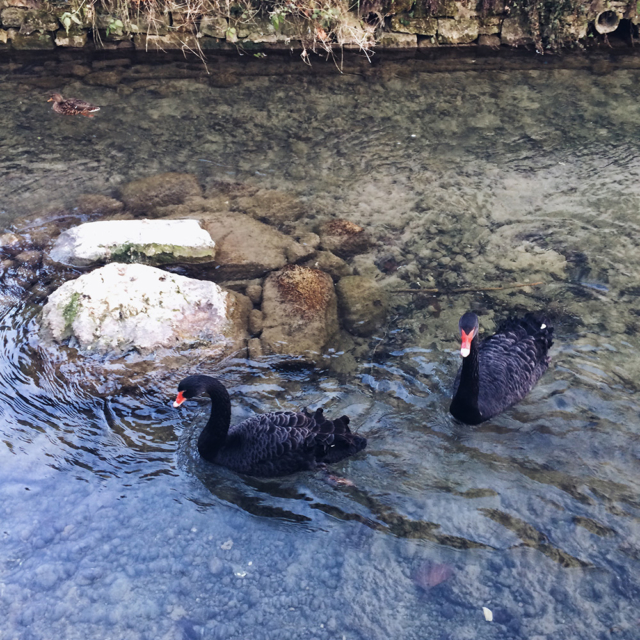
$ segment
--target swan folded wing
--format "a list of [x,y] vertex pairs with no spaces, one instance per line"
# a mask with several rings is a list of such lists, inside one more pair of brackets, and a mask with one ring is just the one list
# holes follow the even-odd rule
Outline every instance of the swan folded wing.
[[508,326],[504,333],[498,333],[481,343],[479,354],[480,380],[480,398],[485,400],[486,407],[480,406],[482,415],[489,417],[498,413],[519,401],[528,393],[547,368],[549,360],[546,355],[547,348],[545,341],[541,341],[536,335],[530,335],[522,326],[517,326],[512,329]]
[[313,417],[305,413],[283,412],[273,412],[253,417],[231,428],[224,449],[220,453],[220,463],[241,473],[263,476],[277,476],[315,468],[316,463],[314,446],[310,441],[315,423]]

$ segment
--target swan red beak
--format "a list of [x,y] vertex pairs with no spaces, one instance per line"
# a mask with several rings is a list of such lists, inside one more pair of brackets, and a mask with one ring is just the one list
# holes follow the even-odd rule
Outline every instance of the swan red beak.
[[471,330],[468,334],[463,330],[461,330],[462,341],[461,350],[461,357],[465,358],[470,354],[471,344],[473,338],[476,330]]
[[175,408],[179,407],[186,399],[184,396],[184,392],[180,391],[177,396],[175,402],[174,400],[173,407]]

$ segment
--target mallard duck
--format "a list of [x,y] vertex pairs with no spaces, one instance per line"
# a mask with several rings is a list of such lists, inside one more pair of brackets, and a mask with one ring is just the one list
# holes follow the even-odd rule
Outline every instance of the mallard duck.
[[48,101],[49,102],[53,101],[52,109],[56,112],[65,115],[81,115],[92,118],[94,112],[99,111],[100,107],[91,104],[85,101],[73,98],[65,100],[61,94],[53,93]]

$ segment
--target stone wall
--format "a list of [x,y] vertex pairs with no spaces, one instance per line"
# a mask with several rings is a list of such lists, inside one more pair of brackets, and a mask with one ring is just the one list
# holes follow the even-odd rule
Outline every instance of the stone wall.
[[368,14],[363,10],[359,16],[346,11],[327,36],[318,24],[293,18],[259,17],[259,13],[247,20],[233,19],[219,15],[187,15],[176,8],[154,13],[133,18],[100,13],[90,4],[77,11],[72,4],[39,4],[37,0],[0,0],[0,49],[29,50],[52,50],[56,48],[72,48],[137,49],[147,51],[185,49],[205,53],[210,50],[301,50],[339,46],[349,49],[409,49],[421,47],[476,45],[491,47],[531,45],[537,49],[591,42],[606,38],[625,19],[630,35],[636,34],[639,20],[636,2],[612,2],[596,0],[589,5],[582,5],[566,0],[552,11],[548,9],[551,5],[484,0],[414,0],[388,0]]

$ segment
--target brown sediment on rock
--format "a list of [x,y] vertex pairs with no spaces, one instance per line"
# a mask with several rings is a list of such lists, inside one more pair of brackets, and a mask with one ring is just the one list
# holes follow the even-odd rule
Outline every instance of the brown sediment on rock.
[[343,219],[336,219],[324,223],[317,229],[321,239],[321,245],[324,249],[332,252],[342,258],[348,258],[368,250],[372,243],[371,235],[362,227],[350,221]]
[[350,221],[342,219],[336,219],[328,222],[322,226],[322,231],[327,235],[353,236],[365,232],[364,228]]
[[278,291],[283,300],[291,304],[293,308],[303,317],[308,318],[321,311],[323,312],[332,296],[332,286],[331,281],[321,270],[294,265],[287,265],[279,273],[275,275]]

